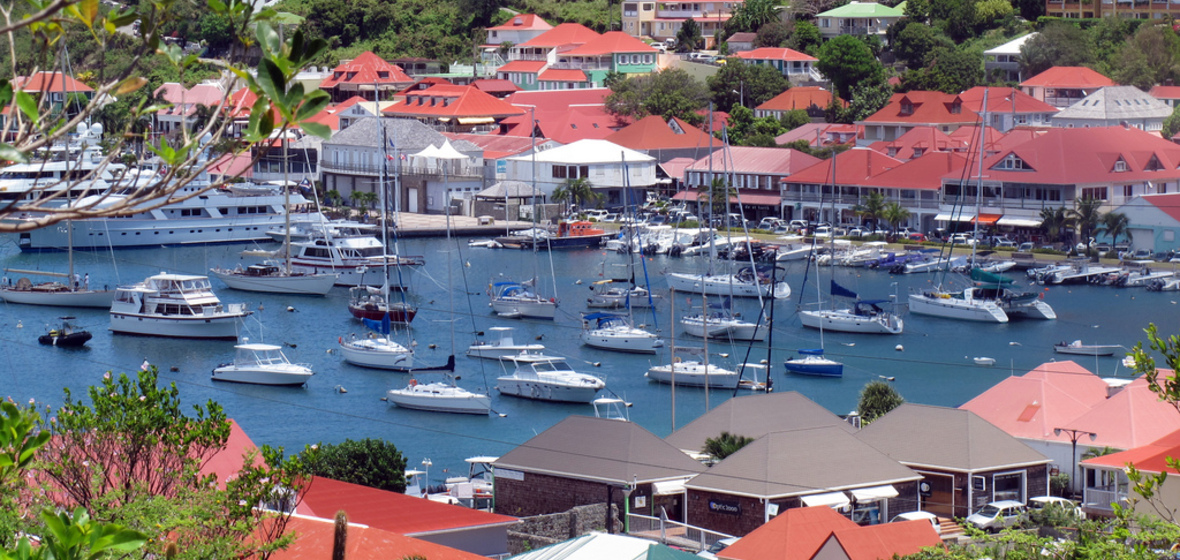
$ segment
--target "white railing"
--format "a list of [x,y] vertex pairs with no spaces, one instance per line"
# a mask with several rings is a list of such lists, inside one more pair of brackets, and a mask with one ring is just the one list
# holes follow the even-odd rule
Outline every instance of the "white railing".
[[1089,508],[1098,510],[1109,511],[1113,510],[1111,504],[1118,503],[1124,506],[1127,504],[1126,493],[1113,490],[1107,490],[1100,488],[1090,487],[1084,489],[1083,500],[1083,506]]
[[698,551],[704,550],[719,540],[734,536],[693,526],[657,517],[628,513],[627,518],[629,535],[658,541],[663,544],[669,544],[685,548],[693,548]]

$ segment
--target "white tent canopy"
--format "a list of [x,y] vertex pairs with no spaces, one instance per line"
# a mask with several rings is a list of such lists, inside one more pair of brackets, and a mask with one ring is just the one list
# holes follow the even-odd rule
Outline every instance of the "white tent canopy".
[[806,506],[829,506],[833,508],[840,508],[849,505],[851,501],[847,495],[842,492],[825,493],[802,496],[801,499]]

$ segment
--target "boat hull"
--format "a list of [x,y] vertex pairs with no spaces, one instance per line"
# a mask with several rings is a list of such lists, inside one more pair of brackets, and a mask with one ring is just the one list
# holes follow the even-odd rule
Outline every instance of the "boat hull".
[[504,317],[546,319],[551,320],[555,318],[557,304],[554,300],[532,299],[495,299],[490,304],[492,310],[497,314]]
[[[741,376],[736,372],[721,369],[710,366],[706,377],[703,365],[682,362],[675,368],[674,385],[681,387],[691,387],[723,389],[733,389],[737,387]],[[663,365],[650,368],[645,375],[648,379],[662,383],[673,384],[673,369],[671,365]]]
[[[771,283],[760,283],[756,284],[739,281],[731,275],[712,276],[695,274],[669,273],[665,276],[670,287],[677,291],[684,291],[699,294],[722,296],[745,297],[771,297]],[[785,282],[778,282],[774,285],[774,299],[785,299],[790,297],[791,291],[789,285]]]
[[616,232],[599,234],[563,237],[539,238],[535,240],[531,237],[515,237],[497,238],[497,242],[504,238],[506,244],[519,245],[521,249],[546,249],[578,249],[598,247],[604,244],[606,240],[618,236]]
[[951,297],[937,297],[937,295],[911,294],[909,298],[909,306],[912,313],[962,320],[998,323],[1008,323],[1009,319],[1006,313],[994,302],[969,301]]
[[1064,354],[1094,356],[1112,356],[1117,350],[1121,349],[1121,346],[1113,345],[1082,345],[1084,346],[1054,345],[1055,353]]
[[701,338],[740,341],[765,341],[769,329],[765,323],[756,325],[752,323],[727,321],[723,322],[711,320],[706,321],[691,317],[685,317],[681,322],[688,334]]
[[476,358],[493,359],[497,360],[503,357],[508,357],[517,355],[523,352],[531,352],[535,353],[545,351],[545,346],[540,344],[520,345],[507,346],[490,343],[488,344],[475,344],[469,347],[466,353],[467,357]]
[[299,295],[326,295],[338,280],[339,276],[335,274],[304,274],[256,276],[218,269],[211,269],[210,273],[222,281],[230,288],[244,291]]
[[904,324],[902,319],[897,317],[873,316],[859,315],[847,310],[834,310],[830,311],[802,311],[798,313],[803,326],[828,331],[870,334],[899,334],[903,332]]
[[274,386],[304,386],[313,374],[311,370],[305,367],[292,364],[288,364],[284,366],[266,367],[237,367],[232,365],[215,368],[212,373],[212,380],[219,381]]
[[583,332],[581,341],[587,346],[600,349],[624,352],[654,354],[660,348],[664,347],[664,342],[650,333],[637,329],[633,333],[623,332],[611,332],[606,329],[597,329]]
[[42,335],[38,338],[39,344],[60,347],[81,347],[93,337],[88,331],[76,331],[68,334],[48,334]]
[[[337,275],[333,285],[347,287],[356,287],[361,286],[382,287],[385,282],[385,274],[380,266],[349,266],[314,263],[297,260],[292,260],[292,271],[302,274],[326,275],[330,274]],[[394,272],[392,267],[389,275],[390,289],[397,291],[405,290],[405,286],[397,282],[398,274]]]
[[114,295],[114,290],[93,291],[89,290],[67,291],[55,291],[21,290],[12,288],[0,289],[0,300],[12,303],[32,305],[80,308],[110,308]]
[[115,333],[179,338],[234,340],[238,338],[238,321],[246,316],[249,312],[178,317],[112,312],[109,330]]
[[356,366],[377,369],[410,369],[413,364],[413,353],[400,344],[380,338],[355,341],[351,340],[341,340],[339,346],[342,357],[345,361]]
[[[269,242],[270,238],[265,233],[268,228],[284,224],[285,217],[278,214],[225,218],[181,219],[150,219],[126,218],[71,220],[73,248],[77,250],[107,250],[111,249],[181,245],[201,245],[258,242]],[[22,233],[18,241],[19,249],[26,252],[65,251],[70,247],[70,239],[64,227],[48,227]]]
[[787,372],[791,374],[822,377],[842,377],[843,368],[843,364],[832,360],[816,356],[808,356],[791,360],[787,360],[784,365]]
[[348,308],[350,313],[354,318],[362,320],[366,319],[376,321],[382,321],[387,313],[392,324],[410,324],[416,315],[417,310],[408,305],[395,303],[393,306],[387,309],[385,305],[367,304],[357,304],[349,303]]
[[589,403],[593,401],[599,392],[599,387],[591,386],[573,386],[547,382],[543,380],[519,379],[512,377],[502,377],[497,379],[497,390],[504,395],[542,401],[578,403]]
[[402,389],[388,390],[387,395],[387,401],[401,408],[427,411],[479,415],[487,415],[491,409],[490,397],[462,391],[456,392],[453,387],[440,383],[433,383],[425,385],[415,385]]

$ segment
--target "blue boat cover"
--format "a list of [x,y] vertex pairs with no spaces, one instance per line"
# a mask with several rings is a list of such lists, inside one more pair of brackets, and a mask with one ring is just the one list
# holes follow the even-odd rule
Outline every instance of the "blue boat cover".
[[362,320],[366,327],[380,334],[387,335],[391,333],[391,322],[389,314],[387,312],[380,321],[376,320],[368,319],[367,318]]
[[841,286],[832,279],[830,287],[830,292],[832,296],[846,297],[856,299],[858,294]]

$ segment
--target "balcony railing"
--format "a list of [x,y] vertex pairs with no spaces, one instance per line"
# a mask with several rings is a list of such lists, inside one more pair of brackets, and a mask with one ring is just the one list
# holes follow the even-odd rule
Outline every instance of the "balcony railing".
[[1120,492],[1114,489],[1113,484],[1101,487],[1088,487],[1084,489],[1082,506],[1090,509],[1109,512],[1113,512],[1112,503],[1118,503],[1122,506],[1127,506],[1127,497],[1126,492]]
[[629,513],[627,517],[628,525],[628,534],[687,549],[704,550],[719,540],[734,537],[729,535],[662,518]]
[[[383,172],[391,175],[398,170],[398,166],[392,165],[385,169],[378,165],[356,164],[337,164],[327,161],[321,161],[320,165],[322,172],[331,172],[341,174],[353,174],[371,176],[380,176]],[[458,181],[484,179],[488,172],[484,166],[466,165],[462,166],[448,167],[445,174],[447,178]],[[407,176],[441,178],[445,175],[443,170],[437,167],[427,166],[401,165],[400,172],[403,177]]]
[[841,34],[848,35],[860,35],[881,34],[885,32],[884,28],[876,26],[852,25],[842,25],[837,28]]
[[611,66],[609,62],[603,63],[598,61],[588,62],[563,61],[551,64],[549,68],[556,69],[598,70],[610,70]]

